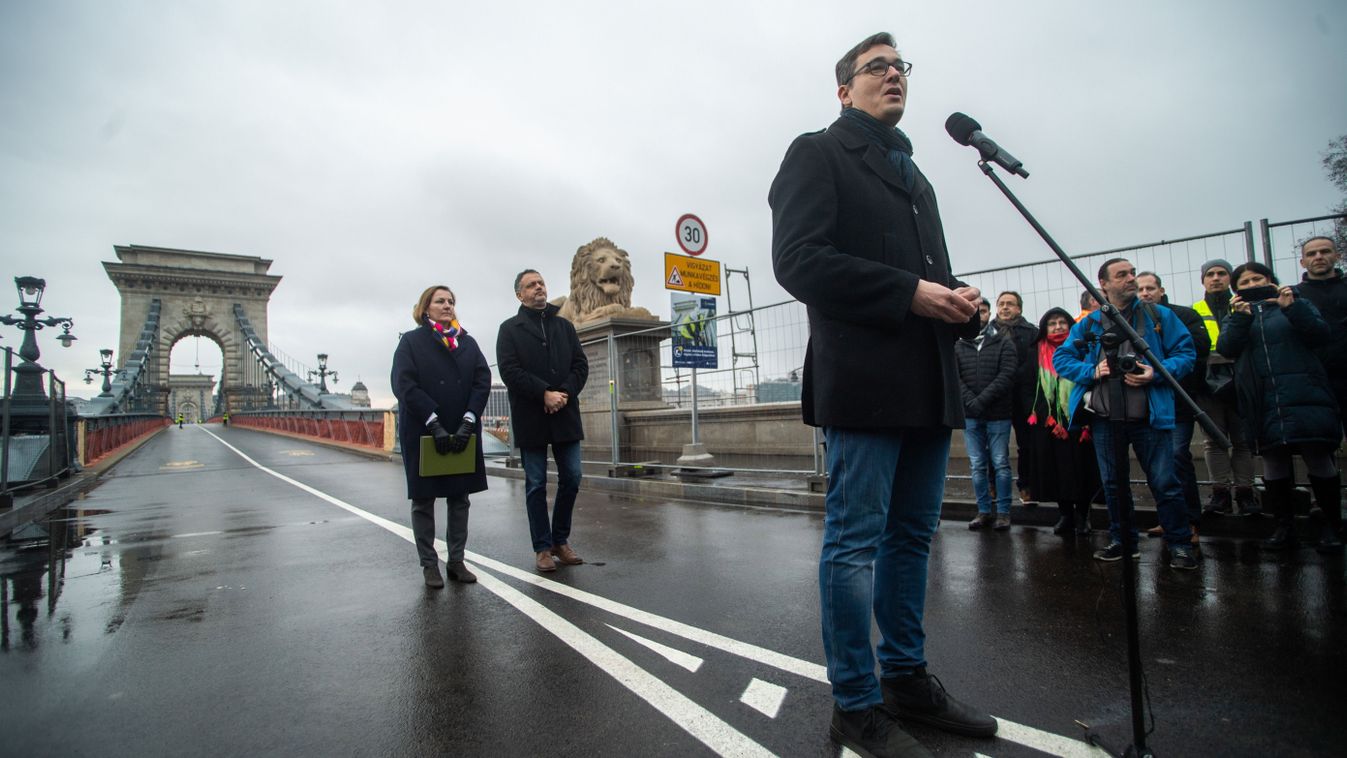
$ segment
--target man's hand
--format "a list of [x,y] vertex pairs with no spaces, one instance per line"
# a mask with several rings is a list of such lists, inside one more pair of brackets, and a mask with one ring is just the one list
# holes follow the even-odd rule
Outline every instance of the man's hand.
[[546,413],[551,414],[560,411],[568,403],[568,397],[566,393],[561,391],[546,390],[544,394],[544,408]]
[[441,425],[438,419],[427,424],[426,430],[432,435],[436,452],[441,455],[449,454],[452,448],[452,437],[448,431]]
[[1150,383],[1154,378],[1155,373],[1153,368],[1147,364],[1139,362],[1137,365],[1139,372],[1135,373],[1129,373],[1124,376],[1124,383],[1129,386],[1138,387],[1144,386]]
[[475,431],[475,423],[465,416],[457,430],[450,439],[450,452],[455,453],[459,453],[465,450]]
[[952,324],[962,324],[968,322],[977,311],[976,301],[980,298],[980,291],[973,287],[962,287],[957,290],[952,290],[939,284],[925,280],[919,280],[910,309],[917,315],[938,320]]
[[1110,371],[1106,357],[1100,360],[1095,369],[1094,375],[1095,379],[1102,379],[1110,376]]

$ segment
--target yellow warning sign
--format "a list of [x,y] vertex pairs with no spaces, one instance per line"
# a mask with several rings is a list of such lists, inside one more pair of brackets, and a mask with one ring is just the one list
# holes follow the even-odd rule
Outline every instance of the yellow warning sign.
[[721,295],[721,267],[718,261],[666,252],[664,270],[665,288],[669,289],[717,296]]

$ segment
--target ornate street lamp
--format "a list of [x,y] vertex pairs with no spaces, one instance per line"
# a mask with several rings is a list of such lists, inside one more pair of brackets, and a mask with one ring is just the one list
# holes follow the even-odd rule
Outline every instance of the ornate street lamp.
[[46,327],[62,326],[63,333],[57,338],[65,348],[77,339],[71,332],[73,321],[70,317],[55,317],[37,318],[43,311],[40,305],[45,288],[45,281],[39,277],[15,277],[15,283],[20,302],[17,312],[22,315],[18,318],[8,315],[0,315],[0,323],[18,328],[26,334],[18,355],[25,360],[13,369],[18,376],[14,387],[13,398],[14,405],[35,405],[46,403],[46,395],[42,385],[43,368],[36,362],[40,355],[34,332]]
[[100,366],[95,368],[85,370],[85,384],[91,384],[94,376],[103,375],[103,380],[100,397],[112,397],[111,386],[111,377],[116,375],[120,378],[125,378],[126,370],[113,369],[113,349],[101,349],[100,354]]
[[337,371],[333,370],[329,371],[327,367],[328,354],[318,354],[318,369],[309,371],[310,380],[316,375],[320,382],[320,392],[327,395],[329,392],[326,381],[327,376],[331,376],[334,386],[338,381]]

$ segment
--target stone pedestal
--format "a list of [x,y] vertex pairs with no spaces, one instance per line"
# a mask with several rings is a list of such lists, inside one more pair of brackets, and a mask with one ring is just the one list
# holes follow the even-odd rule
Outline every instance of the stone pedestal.
[[[662,397],[660,362],[660,344],[669,337],[669,323],[661,320],[609,318],[579,324],[576,329],[589,363],[588,381],[580,396],[580,405],[585,434],[582,450],[585,458],[592,460],[610,460],[612,455],[612,398],[615,391],[619,430],[623,426],[622,413],[668,408]],[[629,460],[623,444],[619,454],[623,460]],[[610,341],[614,358],[610,365]]]

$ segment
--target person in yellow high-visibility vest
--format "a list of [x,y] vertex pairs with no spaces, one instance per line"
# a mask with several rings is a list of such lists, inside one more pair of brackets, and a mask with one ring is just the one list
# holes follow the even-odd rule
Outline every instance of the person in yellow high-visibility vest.
[[[1233,362],[1213,351],[1208,360],[1207,391],[1195,398],[1200,406],[1231,440],[1233,449],[1229,452],[1204,438],[1205,461],[1213,484],[1211,497],[1203,509],[1203,515],[1229,514],[1236,508],[1245,515],[1261,514],[1262,508],[1253,490],[1254,472],[1252,451],[1242,431],[1235,395]],[[1229,312],[1231,295],[1230,282],[1231,265],[1228,261],[1218,258],[1203,262],[1200,271],[1205,296],[1191,306],[1202,318],[1212,345],[1217,345],[1221,322]]]
[[184,416],[181,412],[176,415],[176,422],[181,430],[183,428],[184,420]]

